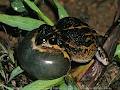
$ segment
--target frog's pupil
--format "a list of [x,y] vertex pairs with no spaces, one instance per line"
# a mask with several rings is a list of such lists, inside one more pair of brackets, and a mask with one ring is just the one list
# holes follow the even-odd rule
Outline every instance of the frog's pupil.
[[50,38],[49,41],[49,43],[53,45],[57,44],[57,38]]

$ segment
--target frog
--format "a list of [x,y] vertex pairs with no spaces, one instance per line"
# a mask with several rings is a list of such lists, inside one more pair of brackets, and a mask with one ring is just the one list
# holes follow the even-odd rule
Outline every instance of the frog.
[[107,55],[106,55],[104,50],[97,41],[100,36],[101,35],[97,34],[95,30],[90,27],[90,26],[79,19],[74,17],[65,17],[61,19],[53,26],[46,24],[41,25],[39,28],[35,29],[26,35],[26,36],[19,45],[17,50],[18,56],[18,61],[21,67],[27,72],[37,79],[55,79],[68,74],[71,68],[71,62],[84,63],[89,63],[94,57],[98,58],[98,62],[99,61],[104,65],[108,65],[108,60]]

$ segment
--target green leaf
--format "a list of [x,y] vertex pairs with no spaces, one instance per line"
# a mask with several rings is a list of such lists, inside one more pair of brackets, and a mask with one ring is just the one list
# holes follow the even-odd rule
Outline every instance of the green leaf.
[[79,90],[76,85],[68,85],[68,90]]
[[118,45],[117,46],[114,56],[118,56],[120,59],[120,44]]
[[64,81],[64,83],[60,85],[59,89],[62,90],[68,90],[68,87],[65,83]]
[[64,82],[64,76],[57,79],[51,80],[38,80],[22,88],[24,89],[21,90],[45,90],[49,89],[49,88],[62,83]]
[[[77,85],[75,81],[71,75],[69,75],[69,76],[65,78],[65,79],[67,83],[67,88],[66,86],[67,90],[79,90]],[[62,90],[62,89],[61,88],[61,90]]]
[[60,19],[61,19],[65,17],[68,17],[69,16],[67,12],[64,8],[58,1],[59,0],[53,0],[54,3],[58,9],[59,20]]
[[44,12],[43,14],[41,10],[40,12],[40,10],[35,4],[35,3],[29,0],[24,0],[24,1],[31,9],[35,11],[42,20],[44,20],[44,22],[46,22],[48,24],[53,26],[54,24],[45,14],[44,16]]
[[59,89],[62,90],[79,90],[78,87],[77,88],[75,81],[74,83],[72,82],[66,82],[68,83],[67,85],[64,81],[64,83],[60,85]]
[[11,6],[15,11],[20,12],[25,12],[26,10],[22,1],[20,0],[12,0],[11,2]]
[[33,19],[28,17],[14,16],[2,14],[0,14],[0,22],[4,23],[13,27],[17,27],[24,30],[30,31],[37,28],[41,25],[45,23],[39,20]]
[[23,71],[19,66],[15,68],[12,72],[10,76],[9,81],[10,81],[16,76],[23,72]]

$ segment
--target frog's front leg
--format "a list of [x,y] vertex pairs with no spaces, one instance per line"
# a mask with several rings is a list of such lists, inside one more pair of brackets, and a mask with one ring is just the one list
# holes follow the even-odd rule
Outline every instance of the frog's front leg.
[[104,65],[108,65],[109,63],[107,55],[102,47],[99,46],[97,49],[97,51],[95,55],[96,59]]

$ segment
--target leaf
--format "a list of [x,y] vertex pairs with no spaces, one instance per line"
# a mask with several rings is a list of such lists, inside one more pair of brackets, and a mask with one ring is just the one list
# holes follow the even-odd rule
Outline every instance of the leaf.
[[14,16],[2,14],[0,14],[0,22],[4,23],[13,27],[19,27],[17,28],[25,30],[30,31],[37,28],[41,25],[45,23],[39,20],[33,19],[28,17]]
[[11,81],[14,77],[23,72],[23,71],[19,66],[15,68],[12,72],[10,76],[9,81]]
[[40,10],[35,4],[35,3],[29,0],[24,0],[24,1],[31,9],[35,11],[42,20],[44,20],[44,22],[46,22],[48,24],[53,26],[54,24],[45,14],[44,16],[44,12],[43,14],[41,10],[40,12]]
[[11,6],[15,11],[20,12],[25,12],[26,10],[22,1],[20,0],[12,0],[11,2]]
[[64,76],[57,79],[51,80],[38,80],[22,88],[24,89],[21,90],[43,90],[50,89],[48,88],[55,86],[53,85],[57,85],[63,82],[64,80]]
[[68,86],[64,83],[60,85],[59,89],[62,90],[68,90]]
[[68,90],[79,90],[77,86],[74,84],[76,83],[72,84],[74,83],[70,83],[68,86]]
[[[75,81],[74,80],[71,76],[69,78],[69,75],[66,79],[66,82],[62,83],[59,87],[60,90],[79,90],[77,86]],[[67,83],[67,84],[66,85],[66,83]]]
[[59,0],[53,0],[54,3],[58,9],[59,20],[60,19],[61,19],[65,17],[68,17],[69,16],[67,12],[64,8],[58,1]]
[[67,78],[66,76],[67,87],[68,85],[68,90],[79,90],[76,83],[74,79],[70,74]]
[[114,56],[118,56],[120,59],[120,44],[118,44],[115,52]]

